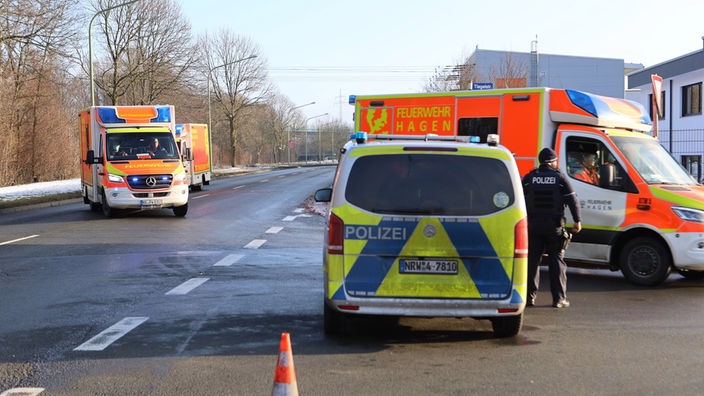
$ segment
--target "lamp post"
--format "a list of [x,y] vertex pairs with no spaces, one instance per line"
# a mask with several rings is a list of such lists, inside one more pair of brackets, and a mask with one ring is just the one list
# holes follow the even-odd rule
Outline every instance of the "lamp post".
[[[290,156],[291,152],[291,143],[290,132],[290,128],[287,128],[287,157],[288,163],[290,166],[291,160]],[[309,103],[308,103],[290,108],[287,113],[289,116],[291,112],[296,109],[315,104],[316,102],[314,101]]]
[[[304,127],[306,130],[306,141],[305,150],[306,162],[308,162],[308,136],[307,123],[309,120],[325,116],[329,115],[327,114],[329,113],[325,113],[323,114],[322,114],[307,118],[304,122]],[[319,137],[320,135],[320,130],[319,132]]]
[[95,106],[95,100],[94,77],[93,67],[92,52],[92,24],[94,20],[97,16],[101,14],[109,11],[113,9],[128,5],[140,0],[131,0],[98,11],[94,14],[89,23],[88,30],[89,52],[89,70],[90,78],[91,100],[91,106]]
[[[211,116],[211,86],[212,72],[216,69],[234,64],[240,62],[247,60],[252,59],[257,57],[257,55],[250,55],[250,56],[233,61],[222,64],[209,68],[207,82],[207,97],[208,119],[208,132],[212,139]],[[212,162],[212,144],[209,145],[209,153],[210,159]]]

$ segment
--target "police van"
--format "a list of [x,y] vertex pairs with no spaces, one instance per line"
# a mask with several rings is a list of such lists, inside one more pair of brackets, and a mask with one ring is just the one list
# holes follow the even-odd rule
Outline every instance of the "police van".
[[471,137],[441,136],[368,135],[360,131],[343,147],[332,187],[316,191],[316,201],[330,203],[325,236],[324,257],[324,325],[326,334],[346,331],[348,318],[354,315],[441,317],[468,317],[491,320],[495,337],[515,336],[521,329],[526,299],[527,255],[528,249],[526,210],[518,168],[511,152],[498,144],[498,136],[492,134],[486,143],[474,143]]

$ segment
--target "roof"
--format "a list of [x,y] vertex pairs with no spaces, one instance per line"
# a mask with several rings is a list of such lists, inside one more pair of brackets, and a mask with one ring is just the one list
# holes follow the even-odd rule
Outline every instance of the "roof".
[[699,70],[704,70],[704,49],[702,49],[646,68],[628,75],[628,88],[632,88],[646,85],[651,83],[651,74],[657,74],[665,79]]

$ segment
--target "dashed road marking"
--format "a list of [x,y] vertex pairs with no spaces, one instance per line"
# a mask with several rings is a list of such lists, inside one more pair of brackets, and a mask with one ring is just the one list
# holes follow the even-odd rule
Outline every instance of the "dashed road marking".
[[4,392],[0,393],[0,396],[34,396],[38,395],[44,391],[44,388],[30,387],[22,387],[20,388],[16,388],[10,389]]
[[0,246],[3,245],[9,244],[37,237],[40,235],[36,234],[38,235],[33,235],[25,237],[19,238],[13,240],[2,242],[0,242]]
[[235,263],[237,262],[245,256],[241,254],[230,254],[219,261],[212,266],[230,266]]
[[281,221],[291,221],[295,220],[299,217],[311,217],[311,215],[307,214],[297,214],[299,215],[287,216]]
[[210,195],[211,194],[204,194],[202,195],[197,196],[193,197],[189,197],[192,199],[198,199],[206,197]]
[[149,319],[148,317],[127,317],[75,348],[74,351],[101,351]]
[[233,187],[232,189],[234,190],[244,187],[244,185],[240,185],[240,186]]
[[257,239],[253,240],[246,245],[245,244],[244,248],[253,249],[257,249],[267,242],[267,240],[261,239]]
[[283,230],[283,227],[278,226],[276,227],[271,227],[264,232],[270,234],[275,234]]
[[198,277],[200,278],[193,278],[188,280],[184,282],[180,285],[176,287],[165,293],[167,295],[184,295],[188,293],[197,287],[208,281],[211,278]]

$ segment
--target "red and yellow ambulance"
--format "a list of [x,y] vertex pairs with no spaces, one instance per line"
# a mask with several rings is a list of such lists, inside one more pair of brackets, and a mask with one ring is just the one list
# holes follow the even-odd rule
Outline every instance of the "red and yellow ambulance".
[[[482,142],[489,134],[498,134],[502,143],[513,153],[522,175],[537,166],[537,155],[543,147],[553,147],[558,154],[560,168],[570,177],[581,204],[583,231],[575,235],[567,254],[568,260],[608,266],[612,270],[620,270],[630,282],[642,285],[656,285],[664,281],[673,268],[687,278],[704,279],[704,189],[649,133],[652,128],[650,117],[640,104],[625,99],[606,97],[569,89],[523,88],[519,89],[447,92],[443,93],[351,96],[350,103],[355,105],[355,130],[376,134],[479,136]],[[587,158],[596,158],[596,163],[589,166],[600,175],[597,182],[588,182],[579,176]]]
[[112,217],[118,209],[152,209],[171,208],[176,216],[185,216],[188,208],[188,181],[175,138],[174,106],[166,105],[149,106],[94,106],[81,111],[79,115],[79,130],[83,160],[81,164],[81,186],[84,202],[96,211],[101,209],[106,217]]

